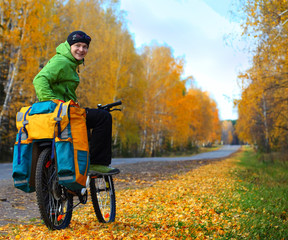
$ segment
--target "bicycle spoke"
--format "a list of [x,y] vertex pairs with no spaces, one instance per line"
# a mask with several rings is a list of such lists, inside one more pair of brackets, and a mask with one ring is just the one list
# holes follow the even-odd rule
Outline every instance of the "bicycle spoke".
[[37,165],[36,178],[36,190],[37,200],[41,216],[45,223],[48,228],[53,229],[63,229],[67,227],[71,221],[73,205],[73,199],[72,195],[67,195],[66,189],[62,186],[58,184],[56,168],[54,158],[52,161],[50,158],[51,149],[45,148],[41,153],[39,157]]
[[90,183],[90,190],[94,209],[97,217],[100,222],[113,222],[115,218],[115,214],[116,208],[114,192],[114,187],[111,176],[101,176],[103,177],[98,177],[93,179]]

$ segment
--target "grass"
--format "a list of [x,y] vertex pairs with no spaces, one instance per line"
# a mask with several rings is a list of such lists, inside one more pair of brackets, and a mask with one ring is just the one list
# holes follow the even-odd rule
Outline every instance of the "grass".
[[232,199],[231,204],[236,205],[241,209],[242,215],[240,219],[241,231],[246,232],[250,239],[288,239],[288,170],[287,165],[280,161],[275,160],[271,161],[259,161],[259,156],[250,149],[248,148],[241,155],[238,167],[233,173],[237,179],[238,183]]

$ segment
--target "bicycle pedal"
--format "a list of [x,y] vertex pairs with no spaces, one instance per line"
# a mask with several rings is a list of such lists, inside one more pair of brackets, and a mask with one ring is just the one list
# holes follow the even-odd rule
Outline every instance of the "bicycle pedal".
[[81,191],[81,195],[83,196],[87,191],[87,189],[86,188],[82,188]]
[[88,189],[90,184],[90,176],[88,174],[86,182],[86,189]]

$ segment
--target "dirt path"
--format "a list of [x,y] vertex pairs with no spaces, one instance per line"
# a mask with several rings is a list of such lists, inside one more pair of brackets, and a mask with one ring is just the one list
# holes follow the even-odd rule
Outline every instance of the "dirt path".
[[[132,189],[139,188],[148,187],[152,185],[157,181],[170,178],[177,174],[182,174],[203,165],[209,164],[223,159],[218,159],[216,160],[181,161],[161,162],[147,162],[124,165],[119,165],[118,167],[121,171],[120,175],[114,176],[116,193],[117,195],[117,190],[128,188]],[[34,221],[36,223],[41,221],[36,202],[36,193],[25,193],[18,189],[14,188],[12,180],[0,180],[0,226],[10,223],[21,224],[30,223]]]

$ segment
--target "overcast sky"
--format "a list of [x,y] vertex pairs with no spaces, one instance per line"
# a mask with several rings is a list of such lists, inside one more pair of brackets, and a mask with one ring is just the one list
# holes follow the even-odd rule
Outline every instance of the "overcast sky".
[[220,112],[220,120],[237,119],[238,115],[236,110],[233,107],[232,99],[239,97],[240,90],[237,84],[237,76],[239,72],[249,68],[247,54],[236,51],[237,45],[240,38],[233,39],[233,47],[227,45],[224,37],[231,33],[240,33],[240,27],[239,23],[230,21],[229,9],[231,8],[231,0],[121,0],[121,9],[127,12],[128,27],[135,41],[136,47],[139,48],[143,45],[150,45],[152,41],[156,41],[160,44],[166,44],[174,50],[174,57],[183,56],[186,62],[184,76],[193,76],[198,86],[203,90],[209,92],[211,97],[216,101]]

